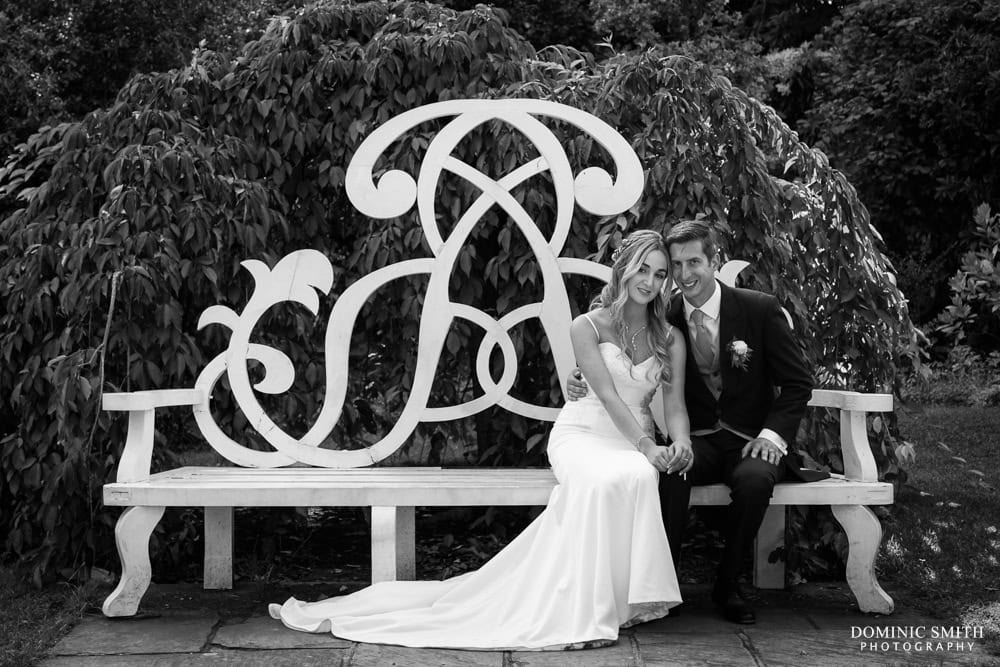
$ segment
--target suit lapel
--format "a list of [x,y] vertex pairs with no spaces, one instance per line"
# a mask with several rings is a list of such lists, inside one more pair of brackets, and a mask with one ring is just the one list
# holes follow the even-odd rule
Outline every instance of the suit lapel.
[[731,362],[731,352],[727,349],[730,343],[745,336],[745,314],[742,306],[734,290],[720,283],[722,290],[720,308],[719,337],[719,367],[722,379],[722,391],[725,392],[727,386],[732,386],[732,376],[734,368]]
[[667,317],[668,322],[674,326],[685,331],[686,336],[686,328],[683,313],[683,299],[680,293],[675,293],[671,298],[669,303],[670,305]]

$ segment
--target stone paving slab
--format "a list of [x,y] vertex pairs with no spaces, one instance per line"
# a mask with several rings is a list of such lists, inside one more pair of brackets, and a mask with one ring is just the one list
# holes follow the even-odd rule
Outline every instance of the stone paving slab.
[[867,655],[860,652],[856,644],[835,633],[816,631],[798,634],[786,633],[774,630],[762,630],[755,628],[748,628],[745,632],[764,664],[769,666],[824,667],[829,665],[886,664],[879,655]]
[[729,632],[735,626],[718,615],[686,608],[680,616],[670,616],[634,626],[630,629],[640,639],[650,634],[705,633],[713,634]]
[[65,656],[47,659],[39,663],[40,667],[206,667],[214,666],[267,667],[335,667],[343,666],[350,649],[301,649],[295,650],[254,651],[218,650],[204,653],[136,654],[125,656]]
[[589,649],[566,651],[519,651],[511,652],[509,666],[515,667],[638,667],[634,648],[628,634],[623,634],[614,646]]
[[242,620],[232,620],[224,622],[217,630],[211,643],[222,647],[240,649],[264,649],[268,650],[281,649],[323,648],[348,648],[352,643],[338,638],[329,633],[305,633],[289,629],[279,621],[267,616],[257,616]]
[[196,653],[202,649],[219,618],[213,613],[180,612],[151,617],[109,619],[103,616],[87,616],[49,652],[53,655],[70,655],[74,656],[163,653]]
[[754,604],[759,622],[751,627],[732,624],[719,617],[710,603],[708,587],[685,587],[685,604],[681,614],[624,630],[617,646],[600,649],[554,652],[498,652],[422,649],[350,643],[331,636],[293,632],[265,615],[266,601],[297,592],[248,589],[239,597],[212,598],[217,593],[166,587],[153,607],[161,615],[109,620],[100,615],[86,616],[39,664],[48,667],[117,667],[127,665],[270,665],[354,667],[466,667],[656,667],[696,665],[751,665],[758,667],[785,665],[979,665],[1000,667],[1000,657],[987,654],[979,638],[971,650],[862,650],[856,628],[923,628],[928,636],[933,628],[949,628],[948,622],[902,608],[890,617],[860,613],[846,586],[826,586],[785,592],[761,591]]
[[758,664],[737,632],[730,630],[726,632],[709,632],[697,634],[691,633],[637,635],[639,652],[646,667],[686,667],[693,665],[746,667],[757,667]]
[[434,649],[418,649],[396,646],[365,644],[358,644],[343,667],[500,667],[504,667],[504,653],[500,651],[473,651]]
[[[670,616],[633,627],[636,637],[641,637],[647,634],[664,634],[693,633],[714,635],[718,634],[735,633],[745,626],[730,623],[713,610],[699,608],[692,610],[687,609],[675,618]],[[757,627],[771,627],[780,628],[788,632],[807,632],[815,630],[816,626],[802,613],[794,610],[770,607],[757,607],[755,611],[757,618]]]

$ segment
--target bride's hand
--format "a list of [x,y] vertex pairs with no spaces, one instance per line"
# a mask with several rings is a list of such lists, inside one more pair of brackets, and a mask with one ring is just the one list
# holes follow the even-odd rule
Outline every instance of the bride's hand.
[[661,472],[668,472],[668,468],[670,459],[670,452],[669,448],[664,446],[655,444],[651,438],[645,436],[640,442],[640,451],[647,459],[652,466]]

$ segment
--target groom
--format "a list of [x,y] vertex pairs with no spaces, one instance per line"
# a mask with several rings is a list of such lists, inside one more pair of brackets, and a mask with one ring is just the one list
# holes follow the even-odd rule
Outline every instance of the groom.
[[[792,448],[798,426],[811,395],[812,377],[776,298],[756,291],[726,287],[715,279],[721,262],[717,234],[706,221],[680,221],[665,235],[674,283],[680,292],[672,298],[667,320],[683,334],[686,344],[685,398],[692,428],[692,445],[677,445],[672,456],[679,474],[661,475],[660,494],[667,535],[676,566],[679,559],[682,540],[687,522],[691,486],[723,482],[731,488],[731,500],[723,534],[725,546],[711,598],[725,618],[735,623],[755,623],[755,615],[738,586],[738,576],[766,512],[775,484],[787,474],[808,481],[825,475],[803,470]],[[586,394],[585,384],[570,380],[571,399]]]

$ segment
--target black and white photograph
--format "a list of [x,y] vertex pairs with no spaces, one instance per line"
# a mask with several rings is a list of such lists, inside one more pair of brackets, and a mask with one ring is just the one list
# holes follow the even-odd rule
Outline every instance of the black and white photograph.
[[262,665],[554,667],[1000,665],[1000,71],[1000,0],[231,0],[0,0],[0,666]]

